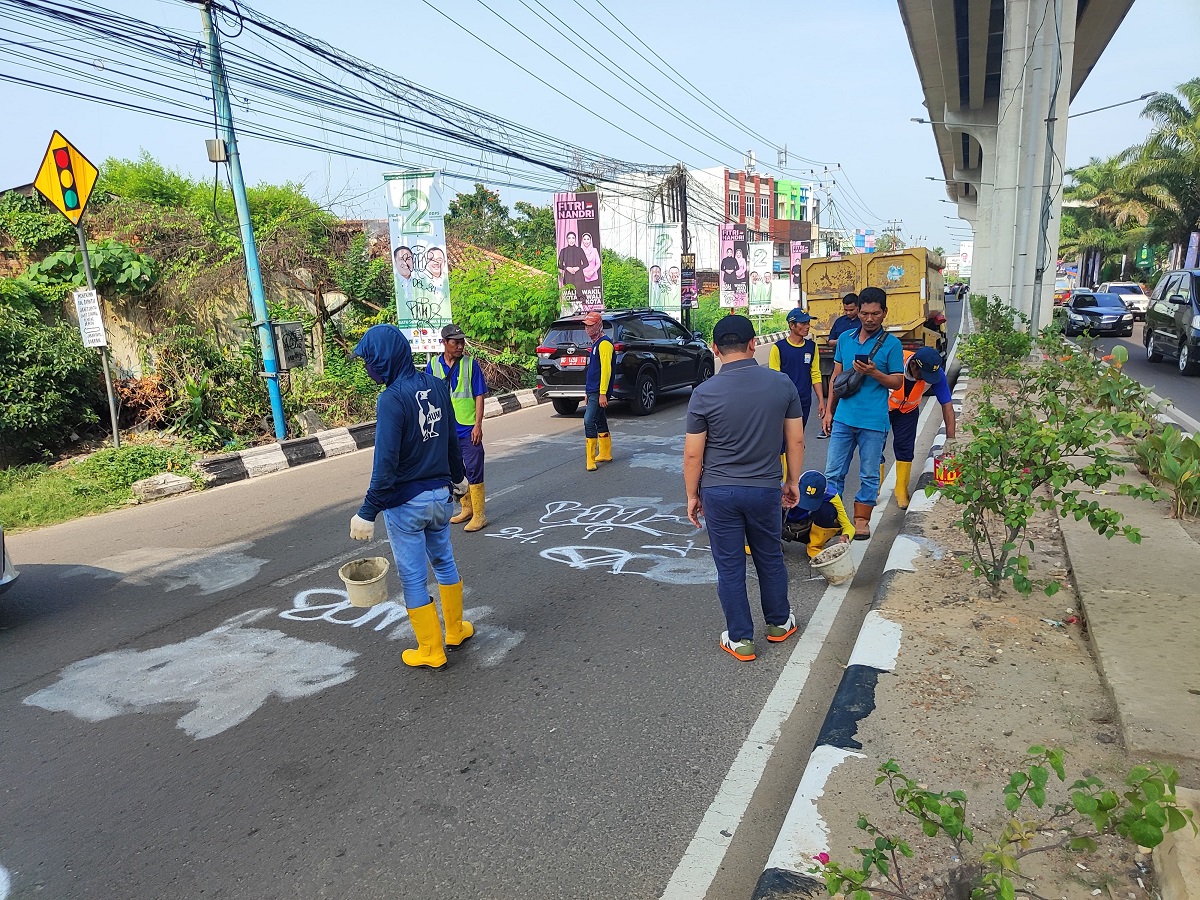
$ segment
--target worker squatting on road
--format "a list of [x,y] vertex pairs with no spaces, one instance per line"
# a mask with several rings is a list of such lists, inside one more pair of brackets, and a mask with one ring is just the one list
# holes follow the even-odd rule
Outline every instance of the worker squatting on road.
[[614,346],[610,338],[604,334],[602,317],[599,312],[591,311],[582,318],[586,334],[592,343],[589,354],[585,380],[586,404],[584,419],[587,471],[596,471],[598,462],[612,461],[611,437],[607,418],[608,394],[612,386],[612,365]]
[[[459,498],[467,493],[467,481],[452,412],[450,393],[443,379],[415,370],[410,344],[398,326],[382,324],[370,327],[353,352],[364,361],[369,377],[386,387],[377,400],[376,439],[371,481],[361,508],[350,522],[350,537],[358,541],[372,540],[376,516],[382,511],[403,591],[404,600],[419,648],[402,651],[405,665],[437,669],[446,665],[445,648],[455,649],[474,634],[472,623],[462,620],[463,586],[452,552],[449,521],[453,510],[451,494]],[[438,581],[445,624],[445,640],[435,604],[427,592],[427,559]]]
[[467,522],[464,531],[474,532],[486,527],[483,428],[484,399],[489,391],[481,368],[473,358],[465,354],[466,336],[459,326],[451,323],[441,329],[444,350],[441,355],[431,356],[425,371],[445,380],[449,388],[469,490],[462,500],[462,511],[450,519],[452,524]]
[[[914,457],[920,402],[928,386],[932,386],[938,402],[941,406],[947,441],[956,438],[956,420],[950,389],[944,372],[940,353],[932,347],[922,347],[915,351],[904,351],[904,384],[889,395],[889,417],[893,435],[893,446],[897,468],[895,494],[899,508],[907,510],[910,500],[908,489]],[[884,466],[881,462],[881,479]]]
[[854,539],[855,529],[846,511],[840,495],[829,485],[825,476],[816,470],[809,470],[801,474],[798,487],[799,497],[796,506],[786,512],[784,529],[796,535],[797,541],[807,531],[807,553],[810,559],[817,557],[831,543],[844,543]]
[[[754,358],[755,335],[752,323],[745,316],[729,315],[719,319],[713,331],[713,349],[723,364],[718,374],[693,390],[686,417],[683,467],[689,520],[699,529],[703,515],[718,579],[718,594],[728,627],[721,635],[720,646],[739,660],[755,660],[754,629],[746,588],[746,557],[742,547],[749,546],[757,574],[768,642],[783,641],[796,631],[796,620],[788,600],[788,577],[782,553],[782,510],[797,503],[799,473],[803,462],[804,441],[802,407],[794,385],[787,377],[758,365]],[[785,436],[788,478],[784,481],[779,458],[780,435]]]

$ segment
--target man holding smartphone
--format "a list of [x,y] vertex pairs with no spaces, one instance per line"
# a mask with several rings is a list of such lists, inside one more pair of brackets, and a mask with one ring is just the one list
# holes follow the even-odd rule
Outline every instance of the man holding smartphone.
[[[858,331],[841,334],[834,352],[834,365],[823,423],[830,433],[826,472],[829,487],[841,496],[855,449],[859,456],[859,487],[854,499],[854,527],[856,541],[870,538],[870,516],[877,501],[880,485],[880,467],[889,426],[889,393],[903,386],[903,348],[899,340],[882,329],[887,307],[886,293],[879,288],[867,287],[856,298],[860,326]],[[840,374],[851,369],[865,376],[861,388],[851,396],[837,397],[836,382]]]

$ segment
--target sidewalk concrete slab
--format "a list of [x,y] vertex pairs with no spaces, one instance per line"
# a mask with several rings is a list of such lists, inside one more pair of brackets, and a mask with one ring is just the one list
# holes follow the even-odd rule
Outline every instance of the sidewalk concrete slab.
[[[1200,840],[1190,828],[1185,828],[1180,831],[1168,834],[1160,845],[1154,849],[1153,860],[1162,900],[1200,900]],[[1193,810],[1193,822],[1200,823],[1200,791],[1179,788],[1176,793],[1179,805]]]
[[1141,484],[1145,479],[1132,470],[1109,489],[1102,502],[1125,515],[1125,521],[1141,530],[1142,542],[1135,546],[1119,536],[1110,540],[1096,534],[1085,521],[1061,520],[1062,533],[1099,667],[1114,699],[1126,747],[1134,758],[1200,762],[1200,614],[1196,598],[1196,582],[1200,575],[1200,547],[1169,513],[1166,502],[1153,504],[1115,493],[1117,483]]

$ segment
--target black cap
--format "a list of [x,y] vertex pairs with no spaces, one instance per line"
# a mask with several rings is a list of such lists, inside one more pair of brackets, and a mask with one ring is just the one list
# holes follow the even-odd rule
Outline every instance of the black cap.
[[448,340],[465,340],[466,336],[459,326],[452,323],[445,326],[441,329],[441,337],[443,341]]
[[713,342],[719,346],[723,344],[736,345],[745,345],[755,337],[754,324],[746,317],[734,313],[720,318],[713,329]]

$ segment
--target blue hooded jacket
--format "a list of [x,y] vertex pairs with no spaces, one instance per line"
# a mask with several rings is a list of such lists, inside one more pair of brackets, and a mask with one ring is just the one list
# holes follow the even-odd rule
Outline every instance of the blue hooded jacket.
[[415,370],[409,341],[398,327],[387,323],[369,328],[353,352],[364,361],[371,377],[387,386],[377,400],[376,440],[371,482],[358,516],[372,522],[380,511],[400,506],[424,491],[446,487],[466,477],[449,392],[444,380]]

